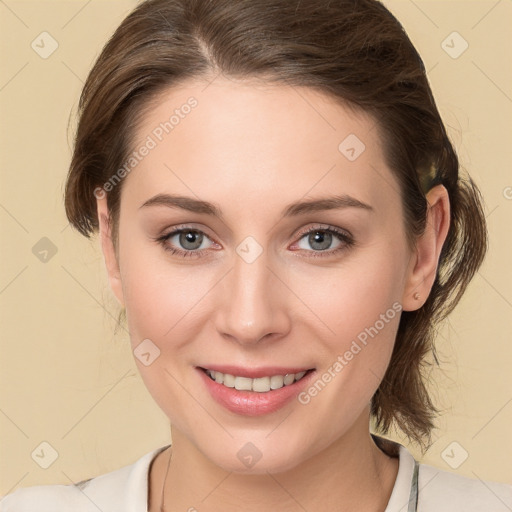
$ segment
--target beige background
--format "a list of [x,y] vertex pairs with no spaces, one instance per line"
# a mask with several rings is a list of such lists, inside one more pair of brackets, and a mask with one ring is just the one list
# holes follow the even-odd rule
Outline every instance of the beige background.
[[[97,241],[84,240],[67,225],[62,204],[63,185],[69,160],[72,129],[67,135],[69,112],[75,109],[83,80],[106,40],[136,1],[28,1],[0,0],[2,66],[0,73],[1,155],[0,225],[2,234],[0,280],[1,331],[2,339],[0,417],[1,449],[0,495],[28,485],[74,482],[130,464],[145,453],[170,441],[166,418],[156,406],[139,378],[124,330],[114,334],[117,307],[108,289]],[[512,482],[512,437],[510,433],[512,414],[511,340],[512,287],[510,222],[512,218],[511,128],[512,124],[512,70],[510,66],[512,2],[491,0],[465,1],[394,0],[385,2],[403,23],[424,59],[437,102],[462,161],[481,187],[486,201],[491,243],[489,256],[458,309],[439,333],[438,345],[444,360],[442,370],[433,374],[437,383],[433,390],[437,403],[445,409],[433,445],[422,461],[460,474],[490,480]],[[58,43],[58,49],[45,60],[31,48],[32,40],[43,50],[40,33],[47,31]],[[42,442],[48,442],[59,456],[47,470],[41,467],[52,451],[43,445],[44,457],[37,457]],[[55,248],[43,263],[32,250],[48,247],[48,241],[38,242],[46,236]],[[459,52],[465,43],[457,36],[448,36],[456,30],[470,46],[456,59],[444,51]],[[45,39],[45,49],[51,48],[49,39]],[[465,452],[469,455],[459,466]]]

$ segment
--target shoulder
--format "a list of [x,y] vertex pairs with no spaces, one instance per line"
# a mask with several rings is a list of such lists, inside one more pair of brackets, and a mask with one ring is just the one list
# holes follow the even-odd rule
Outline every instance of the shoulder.
[[[477,478],[471,478],[463,476],[426,464],[418,464],[412,455],[405,446],[399,444],[399,464],[398,473],[386,512],[409,512],[413,510],[420,512],[512,512],[512,486],[507,484],[487,481]],[[414,501],[417,492],[417,508],[414,508]]]
[[154,458],[164,447],[148,453],[139,459],[135,463],[105,474],[75,484],[63,485],[46,485],[21,488],[12,493],[5,496],[0,500],[0,512],[96,512],[100,510],[104,512],[145,512],[147,507],[147,482],[149,466]]
[[91,503],[87,503],[87,497],[80,492],[77,486],[71,485],[45,485],[41,486],[35,486],[18,489],[14,492],[3,497],[0,503],[0,512],[61,512],[73,510],[79,512],[88,512],[93,510]]
[[419,464],[418,485],[419,493],[418,512],[460,512],[510,512],[512,508],[512,486],[507,484],[485,481],[478,478],[471,478],[452,473],[426,464]]

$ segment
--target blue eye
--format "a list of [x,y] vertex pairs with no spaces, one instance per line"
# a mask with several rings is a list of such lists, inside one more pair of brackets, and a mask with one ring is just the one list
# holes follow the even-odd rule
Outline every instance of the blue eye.
[[[332,227],[316,227],[302,233],[297,245],[299,249],[312,253],[311,256],[316,257],[324,257],[331,256],[349,248],[354,245],[354,241],[351,235],[347,232],[342,231]],[[300,243],[303,239],[312,249],[312,250],[300,245]],[[334,247],[331,245],[338,240],[338,244]]]
[[[315,257],[326,257],[331,256],[349,248],[354,245],[354,241],[352,237],[349,233],[333,227],[315,227],[299,234],[298,249],[307,253],[311,253],[310,256]],[[215,245],[207,235],[200,230],[189,227],[180,227],[168,233],[155,239],[167,251],[174,255],[185,257],[201,257],[203,253],[208,252],[209,245],[205,247],[204,243],[208,241]],[[305,240],[311,249],[300,245],[301,240]],[[338,241],[337,245],[333,248],[332,243]]]
[[200,249],[202,244],[205,239],[204,233],[199,231],[191,230],[179,230],[181,231],[175,232],[173,236],[168,239],[170,240],[175,237],[178,237],[178,239],[180,246],[188,250],[192,250],[194,251]]
[[[161,243],[164,249],[174,254],[180,255],[184,257],[193,257],[200,256],[206,249],[202,246],[204,241],[209,239],[202,231],[190,228],[179,228],[157,239],[157,241]],[[172,238],[176,238],[178,239],[171,245]],[[176,244],[184,249],[175,249]]]
[[331,248],[333,242],[335,242],[336,236],[332,231],[324,230],[314,230],[303,236],[300,241],[306,240],[307,242],[314,251],[323,251]]

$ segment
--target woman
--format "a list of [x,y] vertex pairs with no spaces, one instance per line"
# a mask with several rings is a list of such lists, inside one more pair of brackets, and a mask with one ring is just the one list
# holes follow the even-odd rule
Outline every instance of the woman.
[[148,453],[132,465],[72,486],[41,486],[19,490],[3,499],[1,511],[230,511],[305,510],[398,511],[511,510],[512,486],[460,477],[417,462],[404,447],[369,432],[370,421],[381,435],[395,426],[424,448],[429,444],[435,413],[420,370],[433,348],[434,327],[453,309],[485,256],[486,228],[479,193],[471,179],[460,176],[458,161],[432,97],[421,60],[399,23],[379,2],[347,0],[306,2],[282,0],[149,0],[140,4],[122,23],[100,55],[83,88],[74,152],[66,187],[65,208],[71,224],[87,237],[98,230],[111,288],[125,312],[135,359],[147,388],[171,422],[172,445]]

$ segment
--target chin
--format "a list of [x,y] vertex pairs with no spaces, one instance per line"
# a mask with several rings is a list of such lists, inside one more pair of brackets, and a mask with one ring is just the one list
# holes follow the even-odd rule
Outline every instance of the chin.
[[294,469],[304,458],[304,442],[297,444],[290,437],[288,442],[284,442],[280,439],[272,440],[266,437],[269,432],[259,435],[250,434],[243,436],[239,436],[224,443],[214,447],[205,440],[205,446],[198,445],[198,449],[215,465],[227,471],[239,474],[249,474],[258,475],[270,473],[279,473]]

